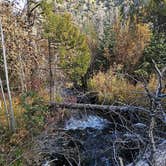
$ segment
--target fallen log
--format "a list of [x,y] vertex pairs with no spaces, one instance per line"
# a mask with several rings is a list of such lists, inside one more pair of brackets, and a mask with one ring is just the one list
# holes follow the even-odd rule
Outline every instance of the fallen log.
[[121,106],[103,105],[91,104],[87,104],[71,103],[51,103],[50,106],[51,109],[59,108],[76,109],[94,110],[102,111],[115,112],[117,111],[122,112],[140,112],[149,113],[150,115],[150,111],[142,107],[133,106],[129,105]]

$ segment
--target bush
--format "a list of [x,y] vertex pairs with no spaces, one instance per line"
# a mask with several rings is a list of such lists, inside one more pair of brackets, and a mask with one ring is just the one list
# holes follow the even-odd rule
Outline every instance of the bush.
[[34,130],[34,133],[37,134],[44,126],[44,118],[48,112],[48,108],[44,103],[44,102],[43,98],[39,97],[36,92],[31,91],[31,92],[26,93],[21,96],[21,104],[25,111],[23,115],[23,117],[25,121],[25,126],[29,131]]
[[105,26],[104,35],[101,41],[100,40],[100,45],[98,55],[96,58],[96,68],[99,70],[102,66],[102,68],[106,69],[102,71],[105,71],[115,64],[119,65],[117,64],[123,65],[123,71],[129,72],[130,74],[133,69],[134,69],[136,64],[140,61],[140,59],[143,55],[144,50],[147,45],[149,44],[151,35],[151,31],[149,25],[147,24],[142,23],[138,23],[135,21],[129,19],[124,21],[123,24],[120,18],[117,18],[112,26],[111,25],[107,25]]
[[[141,83],[137,83],[135,86],[132,84],[121,74],[112,69],[111,69],[106,73],[104,73],[100,72],[91,79],[89,81],[88,85],[90,90],[95,91],[97,91],[99,94],[99,100],[101,103],[108,104],[118,103],[131,104],[146,106],[147,106],[148,102],[148,100],[146,100],[145,92],[144,88]],[[156,80],[155,76],[151,76],[151,80],[150,80],[148,85],[151,90],[153,91],[155,90]]]

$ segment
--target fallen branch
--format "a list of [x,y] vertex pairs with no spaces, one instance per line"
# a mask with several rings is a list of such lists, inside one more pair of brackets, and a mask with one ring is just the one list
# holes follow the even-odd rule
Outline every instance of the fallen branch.
[[84,109],[91,110],[106,111],[113,112],[117,111],[124,112],[139,112],[150,113],[150,111],[144,108],[135,106],[128,105],[122,106],[118,106],[104,105],[90,104],[86,104],[70,103],[51,103],[50,105],[51,109],[58,108],[76,109]]

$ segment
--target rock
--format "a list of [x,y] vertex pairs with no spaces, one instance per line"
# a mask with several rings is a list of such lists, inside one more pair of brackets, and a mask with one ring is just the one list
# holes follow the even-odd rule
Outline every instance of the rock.
[[89,93],[82,95],[77,96],[77,103],[92,104],[94,104],[98,102],[98,92],[89,92]]
[[140,160],[140,161],[135,164],[137,165],[135,165],[132,163],[126,166],[149,166],[149,165],[146,161],[142,160]]
[[145,124],[141,123],[140,123],[133,124],[133,127],[139,129],[146,129],[147,127]]
[[164,141],[159,145],[157,150],[154,156],[155,160],[155,162],[156,166],[166,166],[166,140]]
[[[155,161],[154,165],[157,166],[166,166],[166,140],[164,141],[160,144],[159,145],[154,155],[154,163]],[[142,159],[135,164],[132,163],[126,166],[150,166],[147,161],[147,160]],[[149,154],[145,154],[144,157],[146,156],[150,156],[150,152]]]

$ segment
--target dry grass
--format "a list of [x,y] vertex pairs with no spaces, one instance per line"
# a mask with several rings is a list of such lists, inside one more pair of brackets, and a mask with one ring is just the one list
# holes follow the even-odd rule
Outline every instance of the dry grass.
[[[115,73],[110,70],[106,73],[104,73],[100,72],[91,79],[89,81],[89,89],[93,91],[97,91],[99,94],[99,99],[101,103],[105,103],[109,104],[115,102],[123,103],[128,104],[142,105],[143,106],[148,104],[147,101],[144,88],[142,83],[138,83],[135,85],[131,84],[124,76],[125,75]],[[152,76],[148,84],[149,89],[153,92],[155,88],[157,83],[155,77],[156,76]]]
[[[20,118],[25,111],[25,110],[21,105],[20,100],[18,96],[14,96],[16,97],[13,97],[13,106],[15,117],[16,119],[20,119]],[[6,118],[6,116],[3,102],[2,100],[2,104],[0,110],[0,124],[3,126],[7,126],[8,124]]]

